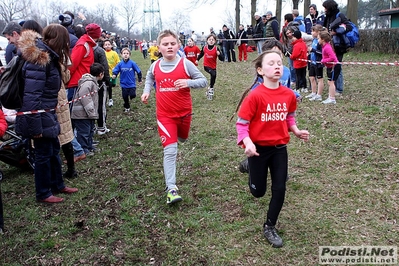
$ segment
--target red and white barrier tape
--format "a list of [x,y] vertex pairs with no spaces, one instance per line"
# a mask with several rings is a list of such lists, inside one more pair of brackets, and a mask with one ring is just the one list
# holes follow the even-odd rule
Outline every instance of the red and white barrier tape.
[[[75,99],[74,99],[56,107],[57,108],[48,109],[44,109],[29,111],[18,112],[14,114],[8,116],[13,116],[26,115],[42,113],[55,111],[55,110],[64,106],[80,100],[91,95],[95,94],[97,92],[92,92]],[[4,115],[7,116],[6,114]]]
[[[374,62],[328,62],[323,64],[329,64],[336,65],[334,64],[349,65],[367,65],[384,66],[399,66],[399,62],[395,61],[397,62],[392,63]],[[301,59],[295,59],[298,61],[303,61],[312,63],[321,63],[320,61],[316,61]]]

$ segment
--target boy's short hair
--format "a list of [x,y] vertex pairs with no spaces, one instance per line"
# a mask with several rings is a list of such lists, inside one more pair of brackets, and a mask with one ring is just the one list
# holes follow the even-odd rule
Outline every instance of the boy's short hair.
[[97,77],[102,73],[104,73],[104,69],[103,65],[102,65],[99,63],[93,63],[90,67],[90,74],[93,76]]
[[179,38],[177,34],[174,31],[170,30],[164,30],[160,32],[157,38],[157,42],[155,42],[159,45],[161,41],[164,37],[171,36],[175,38],[178,43]]
[[279,49],[282,53],[283,49],[283,46],[281,42],[275,39],[266,39],[263,44],[261,48],[263,53],[264,52],[273,49],[275,47],[279,48]]
[[131,53],[131,52],[129,48],[125,47],[121,50],[121,54],[124,52],[122,51],[126,51],[125,50],[129,52],[130,55]]

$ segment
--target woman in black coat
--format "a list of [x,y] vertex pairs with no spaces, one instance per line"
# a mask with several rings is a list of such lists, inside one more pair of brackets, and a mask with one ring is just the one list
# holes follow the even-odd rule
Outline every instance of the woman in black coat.
[[69,58],[69,38],[67,30],[63,26],[56,24],[52,24],[43,29],[43,41],[39,34],[31,30],[26,30],[22,32],[18,44],[19,52],[26,61],[22,70],[25,83],[23,102],[20,112],[33,112],[30,114],[25,114],[16,117],[16,132],[26,138],[33,139],[35,150],[35,176],[36,198],[38,202],[55,203],[62,202],[63,198],[53,196],[53,193],[65,193],[70,194],[78,191],[78,189],[66,187],[62,177],[61,161],[59,156],[60,146],[58,138],[60,131],[60,126],[57,120],[55,111],[58,101],[58,92],[61,86],[61,79],[60,64],[65,64]]
[[[347,22],[348,20],[344,14],[342,14],[338,8],[338,4],[333,0],[328,0],[323,2],[322,6],[323,6],[325,10],[325,14],[324,27],[328,29],[329,33],[333,36],[336,35],[336,30],[340,24],[344,24],[348,25]],[[334,74],[332,78],[335,82],[336,88],[336,93],[341,94],[343,91],[343,79],[342,68],[341,64],[336,64],[334,67]],[[337,46],[334,45],[334,49],[339,62],[342,62],[344,53],[346,53],[347,49],[346,45],[343,42],[341,45]],[[347,27],[347,32],[352,29],[347,26]]]

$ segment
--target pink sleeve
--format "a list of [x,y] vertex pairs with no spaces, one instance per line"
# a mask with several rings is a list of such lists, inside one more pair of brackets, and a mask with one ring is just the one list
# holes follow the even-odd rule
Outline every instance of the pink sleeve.
[[295,125],[296,125],[295,114],[296,113],[289,113],[287,116],[286,121],[288,129],[292,126]]
[[246,124],[238,122],[236,124],[237,135],[238,133],[237,140],[237,145],[241,145],[244,143],[242,142],[245,137],[249,137],[249,124]]

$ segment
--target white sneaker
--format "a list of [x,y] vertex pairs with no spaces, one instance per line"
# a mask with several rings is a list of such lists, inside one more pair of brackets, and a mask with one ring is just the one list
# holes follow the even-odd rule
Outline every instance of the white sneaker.
[[322,100],[322,96],[317,94],[316,94],[311,98],[308,100],[313,101],[321,101]]
[[307,93],[308,91],[308,89],[307,88],[303,88],[302,87],[301,92]]
[[109,129],[105,127],[98,129],[97,132],[98,135],[103,135],[110,132],[110,129]]
[[126,108],[125,107],[124,112],[130,112],[130,108]]
[[108,106],[111,107],[113,106],[113,99],[109,99],[109,101]]
[[330,98],[325,99],[327,100],[322,101],[323,104],[336,104],[335,98],[334,100]]
[[207,98],[208,100],[212,100],[213,98],[214,93],[214,89],[212,88],[208,88],[207,94]]
[[311,92],[313,93],[311,93],[304,97],[307,98],[312,98],[317,94],[315,93]]

